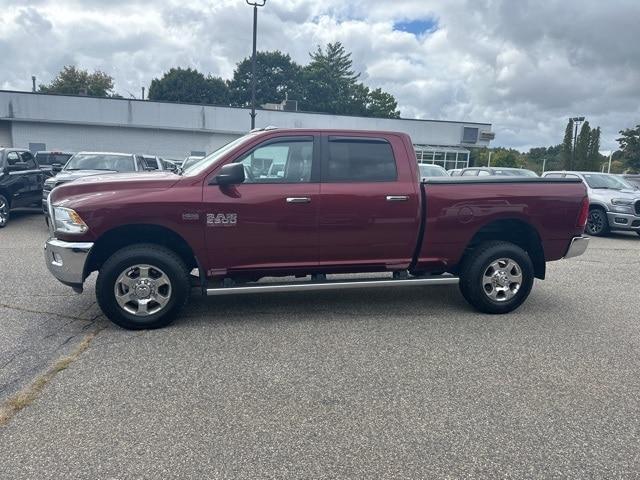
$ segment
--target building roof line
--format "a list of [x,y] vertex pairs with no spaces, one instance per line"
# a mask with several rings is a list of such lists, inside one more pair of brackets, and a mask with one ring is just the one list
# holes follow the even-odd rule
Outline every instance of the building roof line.
[[[214,104],[179,102],[151,100],[145,100],[134,98],[124,98],[102,97],[79,95],[50,93],[0,89],[0,93],[7,93],[29,95],[39,96],[66,97],[106,101],[110,100],[119,101],[153,103],[175,105],[198,106],[216,108],[225,108],[250,111],[250,107],[242,107]],[[369,117],[358,115],[348,115],[323,112],[309,111],[292,111],[272,110],[256,107],[256,110],[278,113],[297,114],[308,114],[334,116],[380,120],[396,120],[422,122],[449,123],[458,124],[475,125],[491,127],[491,123],[465,121],[405,118]]]

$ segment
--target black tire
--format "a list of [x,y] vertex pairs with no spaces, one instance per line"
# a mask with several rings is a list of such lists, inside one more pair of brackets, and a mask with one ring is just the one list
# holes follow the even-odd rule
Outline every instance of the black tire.
[[0,229],[6,226],[9,220],[10,214],[10,205],[8,200],[5,196],[0,194]]
[[596,236],[601,236],[606,235],[609,231],[609,226],[606,212],[600,208],[590,208],[586,229],[586,231],[589,235]]
[[[161,328],[170,324],[188,300],[190,292],[190,281],[187,267],[179,256],[167,248],[153,244],[139,244],[126,247],[114,253],[101,267],[96,285],[96,295],[99,306],[108,318],[113,322],[123,328],[132,330]],[[145,265],[151,267],[152,272],[160,272],[170,280],[168,293],[162,300],[167,302],[159,311],[143,316],[131,313],[123,308],[116,299],[116,282],[123,273],[137,265]]]
[[[460,271],[460,279],[459,288],[465,299],[475,308],[483,313],[496,314],[504,314],[512,311],[519,307],[527,298],[531,291],[535,278],[533,264],[529,256],[523,249],[512,243],[503,241],[490,241],[481,244],[472,251],[463,262]],[[485,275],[493,264],[502,259],[510,259],[514,261],[516,266],[515,273],[520,273],[521,282],[516,291],[515,283],[499,287],[508,290],[507,294],[502,293],[504,298],[492,298],[485,288],[484,283]],[[492,289],[491,293],[495,293],[498,289],[489,285],[487,286]],[[496,275],[501,274],[497,270]]]
[[637,235],[640,236],[640,231],[636,231]]

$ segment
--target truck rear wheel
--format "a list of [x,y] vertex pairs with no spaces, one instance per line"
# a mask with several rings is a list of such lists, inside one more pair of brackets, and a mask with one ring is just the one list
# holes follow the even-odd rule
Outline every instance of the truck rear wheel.
[[534,270],[532,261],[526,252],[521,248],[514,244],[502,241],[491,241],[479,245],[463,263],[460,273],[460,290],[465,299],[474,307],[481,312],[493,314],[503,314],[513,311],[521,305],[529,295],[534,281]]
[[190,283],[187,268],[179,256],[167,248],[152,244],[140,244],[121,249],[115,253],[105,262],[100,270],[96,285],[96,294],[98,303],[107,317],[116,324],[127,329],[150,329],[163,327],[169,325],[188,300],[190,289]]

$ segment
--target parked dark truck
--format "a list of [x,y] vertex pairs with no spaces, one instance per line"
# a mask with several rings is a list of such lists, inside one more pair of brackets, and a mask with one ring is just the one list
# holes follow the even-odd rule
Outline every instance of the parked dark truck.
[[[443,284],[458,283],[463,296],[479,311],[502,314],[516,309],[528,296],[535,278],[545,278],[545,262],[583,254],[589,240],[583,236],[589,205],[585,187],[578,179],[544,179],[524,177],[435,178],[420,182],[418,166],[410,138],[402,133],[362,131],[264,129],[255,131],[228,144],[179,175],[174,173],[109,174],[81,179],[55,188],[49,198],[52,234],[45,247],[46,264],[56,278],[80,292],[89,274],[97,270],[96,296],[105,315],[124,328],[153,328],[167,325],[185,304],[193,286],[205,295]],[[372,278],[339,277],[348,273],[369,273]],[[297,277],[286,282],[264,277]]]

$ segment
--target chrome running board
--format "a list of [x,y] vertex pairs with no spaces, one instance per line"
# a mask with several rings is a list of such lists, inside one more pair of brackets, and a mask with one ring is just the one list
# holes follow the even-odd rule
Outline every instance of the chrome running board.
[[314,282],[305,282],[305,281],[285,283],[265,283],[261,285],[239,286],[212,288],[206,290],[208,296],[260,293],[268,293],[302,291],[313,291],[343,289],[365,288],[388,287],[398,287],[430,285],[451,285],[459,283],[459,278],[451,276],[442,276],[438,277],[399,279],[361,279]]

